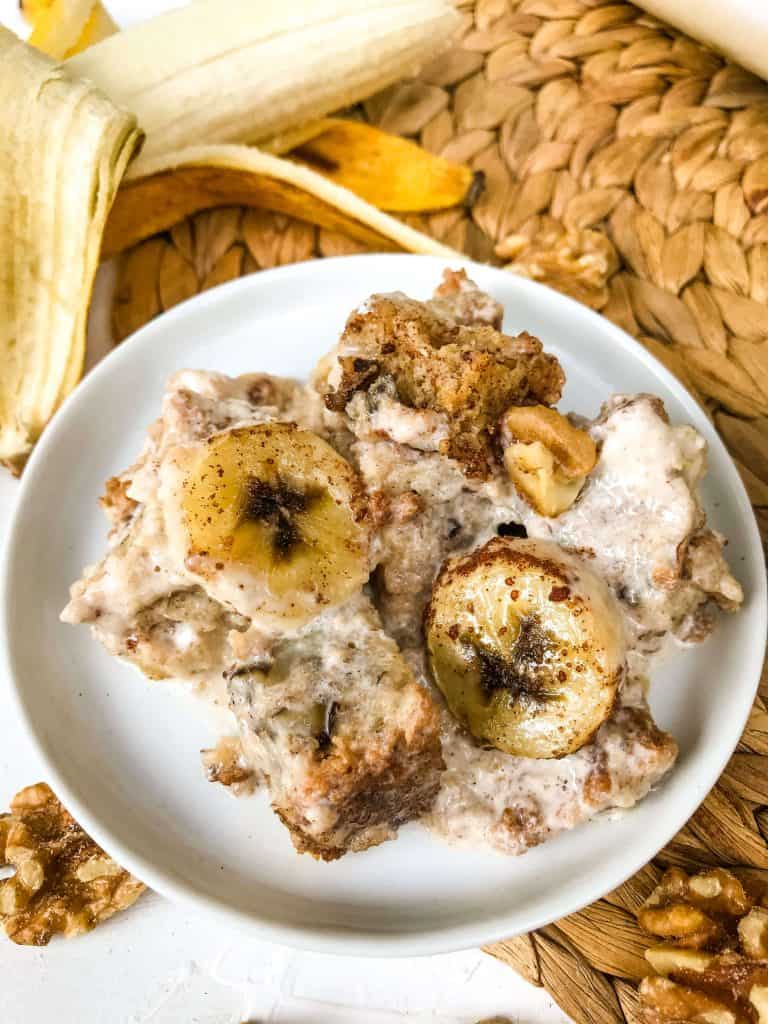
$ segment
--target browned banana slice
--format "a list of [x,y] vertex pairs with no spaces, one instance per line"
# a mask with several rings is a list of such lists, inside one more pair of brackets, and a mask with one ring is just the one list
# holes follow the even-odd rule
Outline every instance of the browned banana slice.
[[168,531],[176,550],[182,549],[186,568],[206,580],[207,591],[266,626],[291,626],[306,622],[325,607],[339,604],[363,585],[369,573],[368,532],[360,517],[361,483],[348,462],[319,436],[288,423],[264,423],[219,433],[199,445],[175,449],[169,456],[170,465],[161,475]]
[[452,712],[478,740],[508,753],[531,758],[554,758],[573,752],[588,742],[612,709],[625,661],[625,645],[621,615],[609,588],[580,559],[551,542],[529,539],[494,538],[481,548],[446,563],[435,584],[426,617],[426,638],[431,671]]

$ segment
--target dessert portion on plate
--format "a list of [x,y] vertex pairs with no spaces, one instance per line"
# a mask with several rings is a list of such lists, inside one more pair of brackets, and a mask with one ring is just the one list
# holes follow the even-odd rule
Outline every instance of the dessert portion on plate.
[[257,373],[232,378],[206,371],[181,371],[168,384],[161,414],[135,464],[109,482],[102,503],[111,525],[107,555],[72,586],[64,621],[89,624],[109,652],[134,663],[151,679],[186,679],[204,698],[231,708],[234,732],[203,756],[208,777],[240,794],[263,786],[298,850],[328,861],[395,837],[399,826],[416,818],[446,838],[517,854],[608,809],[632,807],[663,777],[677,757],[674,739],[654,725],[646,700],[650,662],[669,636],[686,643],[703,641],[716,624],[716,609],[737,610],[743,596],[722,555],[724,538],[708,528],[696,487],[705,470],[705,442],[692,427],[671,425],[661,401],[651,395],[609,396],[595,421],[557,411],[564,371],[536,337],[501,333],[502,308],[459,272],[447,271],[433,298],[423,303],[399,293],[373,296],[350,315],[341,337],[307,384]]

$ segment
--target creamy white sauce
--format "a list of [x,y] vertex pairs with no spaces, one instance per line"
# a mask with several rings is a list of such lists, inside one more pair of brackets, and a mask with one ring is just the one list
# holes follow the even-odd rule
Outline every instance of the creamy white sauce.
[[[670,737],[653,735],[645,699],[652,654],[706,604],[708,595],[696,581],[707,579],[737,603],[741,590],[726,568],[717,537],[692,579],[682,579],[682,548],[705,520],[694,488],[705,470],[706,443],[692,427],[668,425],[655,398],[616,396],[589,430],[601,447],[598,462],[574,506],[555,520],[538,516],[502,475],[482,484],[471,484],[453,463],[439,455],[387,442],[359,441],[351,450],[368,486],[399,492],[413,490],[429,500],[424,515],[415,521],[381,530],[379,555],[385,588],[378,598],[386,627],[405,646],[407,657],[425,686],[432,686],[425,664],[419,621],[435,574],[446,555],[481,546],[503,522],[523,523],[529,536],[552,540],[580,554],[614,588],[625,622],[629,645],[627,674],[614,716],[602,727],[593,743],[560,760],[526,760],[483,748],[444,711],[442,742],[447,767],[438,799],[426,823],[450,841],[486,844],[513,854],[609,809],[631,807],[659,781],[674,762],[676,749]],[[357,417],[352,427],[359,436],[369,436]],[[451,522],[460,524],[459,532],[451,538]]]
[[393,397],[384,394],[378,400],[372,413],[365,408],[367,396],[361,392],[352,397],[347,409],[347,414],[352,424],[354,433],[361,440],[388,440],[420,451],[438,451],[441,443],[449,438],[449,428],[447,415],[430,410],[407,409]]
[[[643,698],[649,657],[671,633],[691,630],[710,592],[738,604],[741,591],[723,563],[718,537],[706,536],[685,570],[685,545],[704,523],[694,486],[704,471],[705,444],[693,428],[669,426],[651,399],[617,399],[589,429],[600,446],[600,459],[573,508],[554,520],[537,516],[500,474],[489,482],[469,482],[458,466],[436,451],[448,432],[444,416],[405,408],[390,395],[370,409],[358,395],[346,418],[326,413],[315,389],[258,375],[233,379],[202,371],[183,371],[169,383],[161,419],[151,429],[144,453],[124,475],[126,495],[138,504],[114,526],[108,555],[74,584],[63,620],[89,623],[110,652],[134,660],[146,673],[193,679],[215,704],[223,700],[223,676],[232,665],[272,657],[275,639],[249,618],[251,609],[236,578],[213,599],[200,579],[187,569],[166,526],[167,478],[177,472],[169,455],[178,446],[193,446],[219,430],[275,419],[295,421],[329,438],[355,462],[370,492],[386,494],[395,512],[377,531],[371,560],[379,566],[372,592],[385,628],[383,632],[368,595],[361,594],[291,635],[291,671],[278,688],[256,685],[252,679],[231,679],[227,694],[240,727],[244,756],[257,772],[272,776],[273,795],[292,785],[285,750],[295,754],[314,707],[337,700],[359,701],[358,680],[375,665],[381,672],[402,670],[394,636],[423,686],[432,690],[422,646],[421,615],[435,575],[445,557],[483,544],[503,522],[524,523],[529,536],[552,539],[587,558],[614,590],[626,621],[630,647],[629,669],[616,711],[589,745],[562,760],[533,761],[482,748],[442,709],[442,741],[446,766],[441,791],[426,824],[451,841],[482,843],[515,854],[608,808],[629,807],[663,776],[674,760],[674,744],[653,734]],[[393,705],[388,690],[358,712],[380,715],[382,724],[409,709]],[[305,808],[307,819],[321,824],[329,809],[309,801]],[[495,302],[484,315],[498,315]]]
[[693,427],[669,425],[660,414],[657,398],[616,396],[606,405],[605,412],[589,429],[600,446],[599,460],[573,507],[555,519],[546,519],[525,508],[521,518],[530,536],[549,538],[572,550],[579,551],[609,583],[620,598],[636,647],[649,653],[657,649],[668,632],[685,634],[685,623],[706,601],[708,593],[725,597],[737,604],[742,600],[741,588],[731,575],[721,553],[722,539],[715,537],[700,565],[685,565],[686,545],[706,523],[696,489],[706,467],[706,442]]

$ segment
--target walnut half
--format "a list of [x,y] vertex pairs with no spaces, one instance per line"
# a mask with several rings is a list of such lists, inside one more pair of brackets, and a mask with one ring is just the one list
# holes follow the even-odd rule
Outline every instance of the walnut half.
[[732,873],[720,868],[711,869],[690,877],[680,869],[668,870],[655,890],[637,913],[640,925],[665,942],[646,951],[646,959],[657,974],[643,979],[639,988],[644,1022],[651,1024],[768,1024],[768,911],[764,908],[765,894],[750,894]]
[[146,887],[105,854],[68,813],[45,782],[22,789],[11,801],[11,814],[0,815],[0,865],[13,867],[16,873],[0,882],[0,919],[8,936],[17,944],[46,945],[56,932],[70,937],[90,930],[117,911],[128,908],[141,894]]
[[518,490],[540,515],[555,517],[566,510],[573,504],[597,460],[597,451],[595,443],[588,433],[574,426],[556,410],[542,405],[512,407],[505,412],[500,423],[505,466],[508,474]]

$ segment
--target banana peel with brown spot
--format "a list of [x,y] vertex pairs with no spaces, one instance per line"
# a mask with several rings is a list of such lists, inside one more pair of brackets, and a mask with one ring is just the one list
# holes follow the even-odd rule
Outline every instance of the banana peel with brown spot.
[[468,166],[452,162],[431,153],[412,142],[364,123],[337,118],[327,118],[317,124],[315,133],[292,150],[291,158],[313,169],[335,183],[346,188],[380,209],[400,213],[435,211],[449,208],[471,201],[481,179]]
[[[238,205],[258,207],[285,214],[349,236],[375,249],[400,250],[437,255],[447,259],[461,258],[460,254],[383,212],[380,208],[342,184],[347,176],[359,181],[362,176],[360,150],[355,164],[334,169],[335,179],[294,160],[282,158],[249,146],[233,145],[192,146],[150,162],[144,161],[144,172],[139,178],[128,174],[117,196],[107,224],[101,253],[105,259],[175,224],[194,213],[221,205]],[[450,197],[463,196],[472,185],[469,177],[461,175],[463,192],[454,187]],[[377,199],[395,200],[396,184],[386,196],[386,186],[378,186]],[[434,158],[407,143],[408,149],[416,150],[420,167]],[[320,135],[313,140],[313,152],[320,153]],[[335,134],[335,147],[341,135]]]

